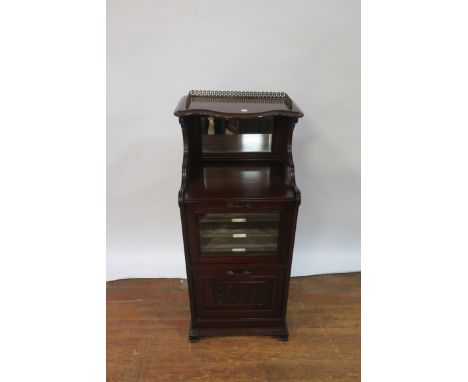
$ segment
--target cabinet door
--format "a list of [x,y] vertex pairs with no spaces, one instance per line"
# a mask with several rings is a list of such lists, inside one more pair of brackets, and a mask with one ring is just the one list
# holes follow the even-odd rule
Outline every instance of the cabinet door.
[[[191,261],[195,263],[236,262],[285,262],[288,257],[292,223],[292,209],[289,203],[254,203],[234,204],[229,202],[224,204],[209,205],[203,204],[197,204],[188,207],[189,211],[187,215],[189,220],[190,242],[190,253]],[[238,210],[239,205],[245,206]]]
[[193,277],[195,284],[197,317],[205,319],[279,317],[281,313],[282,299],[284,291],[285,269],[281,267],[263,266],[248,264],[236,264],[234,265],[204,266],[193,270]]

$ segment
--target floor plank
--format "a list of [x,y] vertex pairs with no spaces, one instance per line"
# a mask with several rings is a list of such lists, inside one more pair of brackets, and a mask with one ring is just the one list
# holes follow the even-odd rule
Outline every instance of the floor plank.
[[290,334],[288,343],[267,337],[222,337],[206,338],[195,344],[188,343],[189,310],[187,284],[185,279],[132,279],[107,282],[107,382],[182,381],[307,381],[348,382],[360,380],[360,273],[352,273],[291,278],[287,318]]

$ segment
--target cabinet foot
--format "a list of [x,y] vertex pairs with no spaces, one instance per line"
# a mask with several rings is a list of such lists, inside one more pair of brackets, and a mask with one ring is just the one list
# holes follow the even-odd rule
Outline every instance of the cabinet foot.
[[289,337],[289,335],[287,334],[282,334],[275,336],[280,339],[282,341],[288,341]]
[[269,336],[278,339],[282,341],[289,341],[289,333],[287,327],[280,327],[278,328],[222,328],[213,328],[209,329],[205,328],[190,328],[188,337],[190,343],[195,343],[199,342],[201,338],[205,337],[220,336],[254,335],[260,335]]
[[192,328],[190,328],[188,338],[190,343],[195,343],[199,342],[202,336],[196,333],[195,332]]

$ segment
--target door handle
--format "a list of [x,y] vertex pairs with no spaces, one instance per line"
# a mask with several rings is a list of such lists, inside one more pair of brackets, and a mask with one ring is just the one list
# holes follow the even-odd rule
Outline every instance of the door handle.
[[249,208],[251,207],[251,203],[239,202],[229,202],[231,203],[227,203],[227,207],[231,208],[240,209]]
[[235,271],[229,270],[230,271],[226,271],[226,275],[231,276],[246,276],[251,275],[251,272],[246,270],[239,270]]

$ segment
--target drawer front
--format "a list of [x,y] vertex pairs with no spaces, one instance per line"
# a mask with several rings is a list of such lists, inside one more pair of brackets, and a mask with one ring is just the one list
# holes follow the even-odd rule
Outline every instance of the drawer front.
[[213,254],[238,253],[271,253],[277,254],[280,217],[281,212],[246,212],[244,213],[202,213],[197,215],[197,219],[200,250],[200,255],[205,256]]
[[193,270],[193,278],[195,286],[197,317],[202,319],[243,318],[271,318],[280,317],[282,301],[285,285],[285,269],[278,267],[255,266],[251,264],[234,265],[224,264],[217,266],[203,266]]
[[212,205],[204,204],[191,204],[187,206],[187,213],[189,237],[190,258],[192,263],[245,262],[284,262],[287,258],[290,240],[292,221],[292,203],[231,203],[227,202]]

